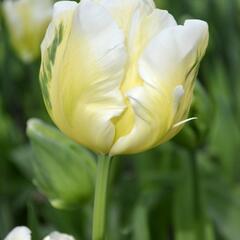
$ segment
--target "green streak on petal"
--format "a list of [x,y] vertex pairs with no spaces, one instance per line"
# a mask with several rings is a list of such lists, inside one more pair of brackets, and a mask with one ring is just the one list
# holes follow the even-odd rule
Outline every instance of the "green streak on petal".
[[50,112],[51,112],[52,107],[49,94],[49,89],[48,91],[49,84],[52,78],[52,74],[56,56],[57,50],[63,39],[63,24],[59,24],[59,25],[55,30],[55,36],[52,42],[48,48],[47,49],[44,56],[43,57],[42,64],[40,72],[40,83],[43,96],[46,107],[49,113]]

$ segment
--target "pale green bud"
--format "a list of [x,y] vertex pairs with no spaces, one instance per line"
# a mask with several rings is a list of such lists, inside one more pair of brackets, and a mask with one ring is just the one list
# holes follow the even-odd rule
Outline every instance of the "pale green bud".
[[95,166],[94,156],[89,152],[79,145],[67,138],[55,128],[48,125],[39,120],[33,119],[28,121],[27,128],[27,133],[31,141],[36,157],[33,161],[34,178],[34,182],[43,194],[45,194],[53,206],[59,208],[70,207],[74,207],[75,205],[79,205],[87,200],[91,197],[94,190],[96,164]]

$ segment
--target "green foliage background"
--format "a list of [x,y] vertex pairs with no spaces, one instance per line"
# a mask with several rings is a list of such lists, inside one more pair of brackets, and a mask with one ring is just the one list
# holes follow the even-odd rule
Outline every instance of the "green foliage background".
[[[152,239],[177,240],[239,240],[240,232],[240,114],[240,0],[157,0],[157,4],[160,8],[169,10],[181,24],[187,18],[197,18],[205,20],[209,23],[210,33],[210,45],[201,67],[197,86],[191,116],[197,116],[199,120],[189,123],[174,140],[155,149],[142,154],[122,157],[114,160],[108,222],[109,240],[148,240]],[[54,229],[74,235],[78,239],[90,239],[91,225],[92,197],[86,202],[81,204],[79,209],[58,210],[52,207],[47,199],[36,187],[33,183],[34,174],[32,164],[35,160],[35,156],[25,133],[27,120],[33,117],[42,119],[50,123],[42,99],[38,80],[39,60],[29,65],[23,64],[14,53],[10,46],[2,15],[1,17],[0,36],[0,240],[16,225],[28,225],[33,230],[33,240],[39,239]]]

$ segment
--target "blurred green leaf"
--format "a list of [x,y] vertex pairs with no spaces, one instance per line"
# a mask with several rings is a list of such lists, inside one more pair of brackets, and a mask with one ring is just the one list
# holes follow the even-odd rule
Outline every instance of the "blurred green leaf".
[[207,214],[207,205],[204,188],[203,181],[202,171],[201,167],[200,160],[197,156],[197,152],[179,151],[178,159],[179,169],[181,173],[178,184],[176,186],[173,198],[174,228],[176,232],[176,240],[214,240],[214,232],[213,227]]
[[13,150],[12,155],[12,160],[16,165],[22,172],[22,173],[30,179],[32,179],[33,175],[33,171],[31,163],[35,157],[31,147],[30,145],[23,145]]
[[148,222],[148,212],[147,208],[143,205],[142,204],[138,204],[135,208],[133,214],[133,229],[134,235],[133,239],[136,240],[150,240],[150,236]]
[[199,235],[196,230],[197,226],[194,228],[190,228],[187,230],[176,230],[176,240],[210,240],[215,240],[215,234],[213,228],[214,227],[210,224],[204,226],[205,237],[203,239],[200,233]]
[[3,239],[7,234],[9,230],[10,229],[11,229],[13,222],[13,217],[10,208],[10,204],[5,201],[1,201],[0,204],[0,238]]
[[60,208],[82,206],[82,204],[92,197],[94,189],[96,165],[93,155],[82,147],[69,139],[54,127],[50,126],[39,120],[33,119],[28,121],[27,133],[31,141],[36,157],[33,161],[34,181],[38,188],[47,196],[54,207]]
[[239,203],[240,195],[240,187],[234,189],[234,200],[232,205],[231,203],[230,209],[227,215],[224,219],[221,220],[221,223],[220,230],[227,240],[235,240],[239,238],[240,234],[240,226],[239,228],[240,220],[240,201]]
[[240,133],[240,129],[237,122],[235,117],[234,112],[233,104],[234,100],[232,97],[231,91],[228,80],[228,76],[223,64],[219,60],[215,66],[212,70],[210,75],[210,79],[209,86],[214,100],[215,108],[215,113],[212,117],[211,124],[211,130],[209,134],[209,138],[207,142],[208,146],[208,151],[216,158],[221,162],[222,170],[227,180],[232,181],[239,174],[235,171],[236,166],[239,166],[238,160],[239,156]]

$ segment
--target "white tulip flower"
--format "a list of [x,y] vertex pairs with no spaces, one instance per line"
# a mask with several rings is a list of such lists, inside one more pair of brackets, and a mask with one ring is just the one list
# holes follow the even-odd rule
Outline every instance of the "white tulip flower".
[[153,148],[175,136],[182,128],[187,119],[192,100],[194,85],[200,63],[206,51],[209,36],[207,23],[200,20],[188,20],[182,25],[178,25],[172,15],[164,10],[157,9],[152,0],[82,0],[79,4],[71,1],[62,1],[55,4],[53,17],[41,46],[42,54],[42,64],[40,74],[40,80],[45,103],[49,113],[56,125],[67,135],[83,145],[98,153],[113,155],[138,153]]

